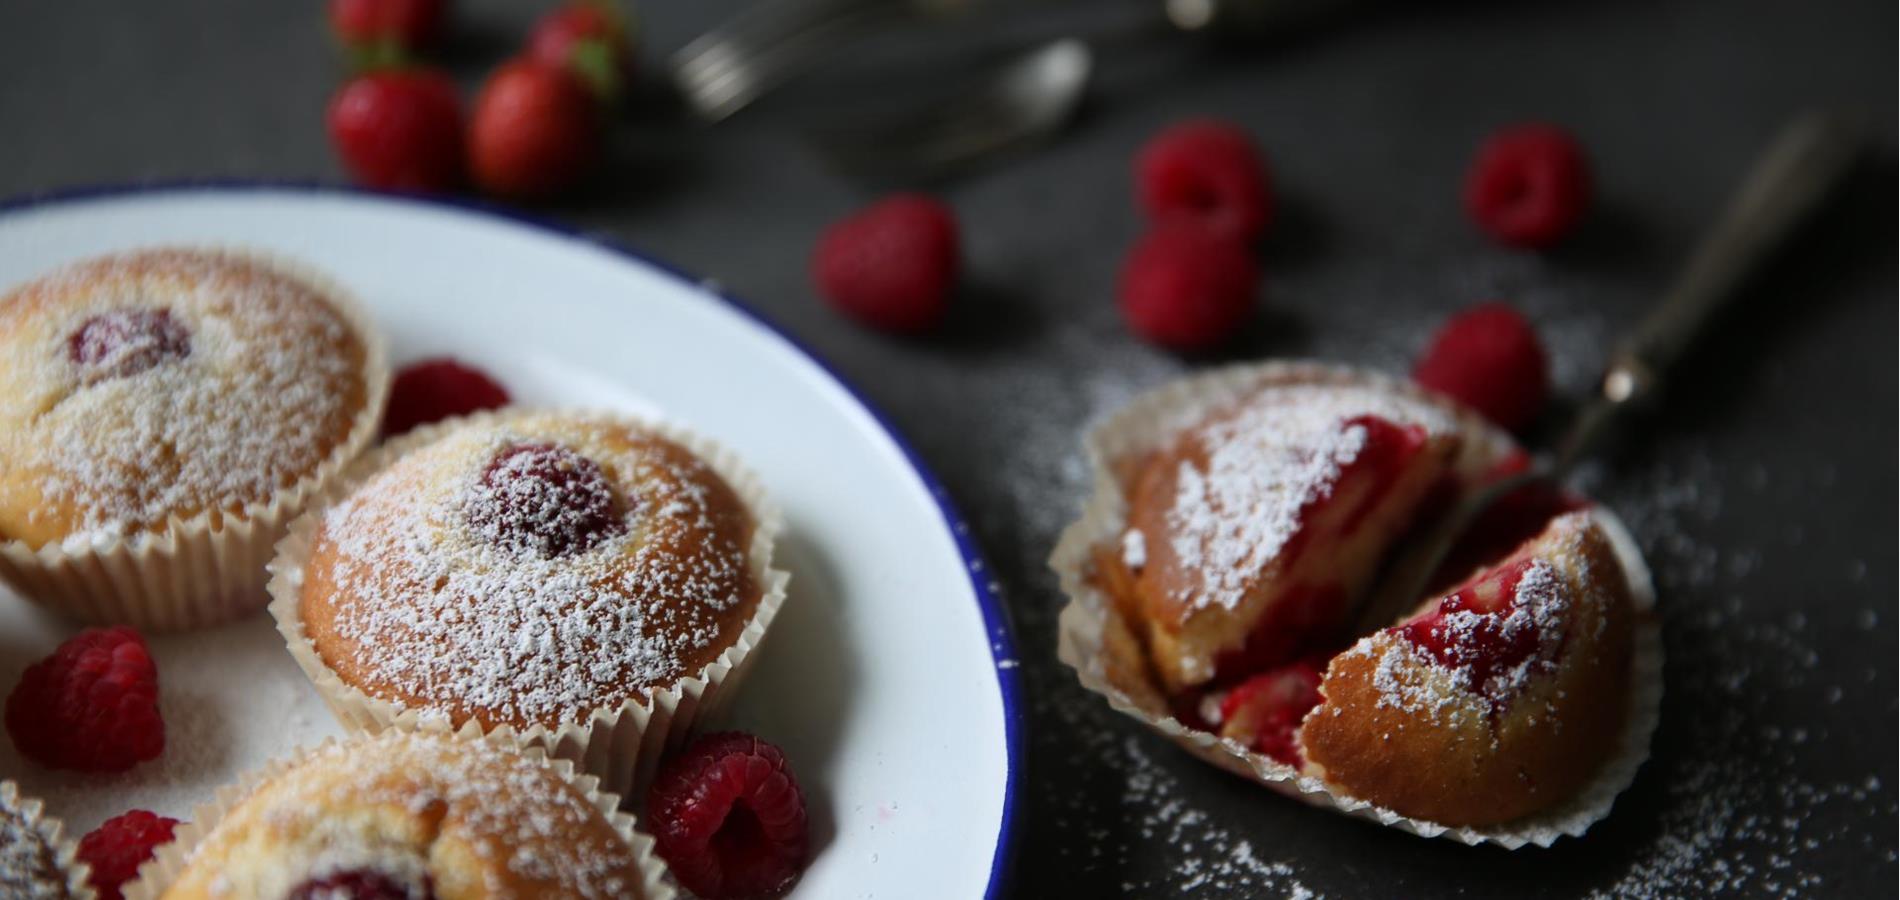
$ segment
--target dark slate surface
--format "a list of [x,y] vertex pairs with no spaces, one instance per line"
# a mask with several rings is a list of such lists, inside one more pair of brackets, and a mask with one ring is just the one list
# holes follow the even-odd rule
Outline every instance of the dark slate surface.
[[[1015,616],[1032,716],[1015,887],[1019,896],[1415,896],[1888,894],[1895,887],[1895,6],[1882,3],[1431,3],[1356,21],[1323,38],[1246,56],[1213,57],[1172,42],[1113,53],[1080,127],[1053,149],[944,188],[966,223],[970,284],[948,333],[927,341],[899,342],[856,331],[820,308],[806,284],[806,255],[816,229],[872,194],[825,171],[791,134],[815,104],[786,102],[710,132],[684,127],[662,110],[632,114],[617,135],[610,171],[556,215],[718,278],[813,344],[889,413],[946,480],[988,549]],[[1305,809],[1193,762],[1085,695],[1052,656],[1058,593],[1041,560],[1079,499],[1078,429],[1134,391],[1205,363],[1158,355],[1124,334],[1111,303],[1118,254],[1138,233],[1127,178],[1129,156],[1148,133],[1180,117],[1211,113],[1244,123],[1270,155],[1283,201],[1266,249],[1265,310],[1231,356],[1310,355],[1402,368],[1438,319],[1466,303],[1497,296],[1519,303],[1540,321],[1567,392],[1585,389],[1607,340],[1652,298],[1759,147],[1790,114],[1815,103],[1863,106],[1880,146],[1846,199],[1753,290],[1637,442],[1589,475],[1597,491],[1629,518],[1659,571],[1669,657],[1665,721],[1638,783],[1588,838],[1515,853],[1430,841]],[[199,176],[336,177],[319,114],[338,73],[314,8],[285,15],[286,3],[9,3],[0,18],[0,194],[110,181]],[[1545,257],[1505,253],[1473,234],[1455,203],[1461,167],[1488,128],[1527,117],[1558,121],[1580,133],[1596,164],[1601,207],[1577,240]],[[468,3],[452,58],[468,80],[505,49],[536,6]],[[653,52],[674,48],[732,4],[651,3],[647,45]]]

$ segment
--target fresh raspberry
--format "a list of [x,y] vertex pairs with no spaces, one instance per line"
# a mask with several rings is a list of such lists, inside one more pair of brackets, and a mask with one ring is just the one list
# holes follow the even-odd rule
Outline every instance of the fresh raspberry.
[[462,111],[455,85],[442,73],[424,69],[402,69],[375,72],[350,79],[332,99],[327,112],[328,129],[334,148],[354,179],[364,186],[384,190],[444,193],[459,186],[463,178]]
[[779,748],[745,733],[728,732],[705,735],[663,765],[649,791],[647,802],[648,825],[657,842],[657,850],[682,885],[707,900],[780,896],[790,889],[808,860],[808,823],[803,796]]
[[381,430],[386,438],[402,434],[416,427],[452,417],[507,405],[511,399],[507,391],[484,372],[447,357],[439,357],[420,361],[404,367],[394,376]]
[[172,840],[178,820],[140,809],[135,809],[108,820],[82,838],[77,847],[77,856],[90,867],[89,880],[100,900],[121,900],[120,887],[136,877],[140,866],[153,857],[156,849]]
[[615,494],[597,463],[567,448],[551,444],[518,444],[498,452],[486,467],[464,510],[474,530],[497,545],[551,559],[584,551],[625,530],[624,522],[615,513]]
[[381,54],[391,51],[409,53],[429,47],[439,39],[444,19],[444,0],[330,0],[327,10],[331,26],[338,39],[352,52],[369,51]]
[[627,20],[616,6],[600,0],[575,0],[541,17],[529,37],[528,56],[547,64],[566,67],[575,72],[597,97],[609,101],[619,96],[635,70]]
[[1121,311],[1132,330],[1152,343],[1178,351],[1210,350],[1230,338],[1252,315],[1256,302],[1256,286],[1260,276],[1258,265],[1244,245],[1191,222],[1177,220],[1159,224],[1137,243],[1124,262],[1119,284]]
[[93,315],[68,337],[68,356],[81,370],[83,380],[89,384],[112,378],[129,376],[148,370],[166,361],[185,358],[191,351],[190,332],[166,309],[124,309]]
[[324,877],[307,880],[292,889],[284,900],[434,900],[435,895],[429,879],[425,875],[422,884],[413,888],[386,874],[366,869],[352,869],[330,873]]
[[1522,125],[1495,133],[1480,149],[1465,180],[1464,201],[1469,215],[1482,229],[1507,246],[1540,250],[1554,245],[1571,231],[1589,207],[1592,187],[1588,167],[1577,141],[1564,130],[1548,125]]
[[1306,714],[1321,702],[1319,669],[1312,662],[1300,661],[1256,676],[1233,688],[1220,703],[1221,736],[1240,740],[1252,749],[1294,767],[1301,766],[1303,760],[1295,736]]
[[1533,422],[1545,403],[1549,388],[1548,363],[1544,349],[1529,322],[1513,308],[1501,303],[1486,303],[1464,310],[1443,325],[1414,369],[1413,378],[1419,384],[1463,402],[1507,430],[1521,431]]
[[936,326],[947,312],[958,275],[960,248],[957,222],[952,211],[936,198],[919,194],[899,194],[885,198],[831,225],[821,236],[811,261],[812,275],[820,293],[837,310],[867,326],[891,333],[920,333]]
[[51,768],[93,772],[118,772],[159,756],[165,745],[164,726],[158,707],[158,672],[143,638],[133,629],[122,627],[86,630],[59,646],[52,655],[28,667],[8,698],[5,717],[7,730],[21,754]]
[[1399,627],[1401,634],[1446,667],[1469,669],[1471,686],[1483,687],[1498,673],[1510,669],[1532,655],[1537,649],[1538,629],[1510,626],[1506,616],[1515,606],[1515,591],[1533,561],[1527,558],[1484,573],[1441,600],[1435,609]]
[[468,133],[470,167],[476,184],[491,195],[520,200],[542,199],[569,188],[590,170],[600,152],[601,122],[594,98],[585,85],[564,65],[553,65],[525,57],[505,63],[491,75],[478,96]]
[[1257,240],[1269,226],[1272,210],[1269,178],[1254,143],[1244,131],[1230,124],[1212,120],[1196,120],[1174,125],[1148,141],[1136,158],[1136,174],[1139,201],[1152,223],[1182,217],[1197,220],[1218,234],[1249,244]]

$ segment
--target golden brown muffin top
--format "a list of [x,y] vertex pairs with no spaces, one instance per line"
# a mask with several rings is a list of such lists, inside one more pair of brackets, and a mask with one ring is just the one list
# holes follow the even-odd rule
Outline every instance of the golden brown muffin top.
[[381,736],[322,748],[263,784],[225,815],[190,853],[185,871],[163,896],[168,900],[211,898],[277,900],[306,885],[353,876],[419,897],[430,891],[439,900],[529,897],[632,898],[641,896],[642,877],[635,851],[595,805],[549,765],[485,743],[388,731]]
[[156,533],[173,517],[240,514],[247,505],[264,503],[317,468],[346,437],[366,404],[365,344],[333,302],[317,287],[257,260],[210,251],[157,249],[100,257],[57,270],[0,297],[0,539],[22,540],[35,548],[73,538]]
[[559,726],[697,673],[732,645],[758,605],[761,590],[750,553],[755,523],[735,490],[707,463],[686,448],[638,424],[611,418],[540,412],[475,422],[447,433],[397,459],[324,514],[305,567],[299,605],[306,633],[321,659],[345,682],[374,697],[447,717],[457,727],[472,718],[486,726]]

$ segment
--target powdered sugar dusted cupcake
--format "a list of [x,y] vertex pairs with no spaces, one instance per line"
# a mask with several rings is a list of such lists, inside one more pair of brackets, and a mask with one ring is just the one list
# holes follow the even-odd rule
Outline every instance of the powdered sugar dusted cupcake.
[[458,897],[558,897],[585,900],[662,900],[674,896],[649,838],[635,831],[631,817],[618,811],[618,797],[596,790],[594,778],[574,775],[571,766],[480,738],[393,732],[348,743],[331,743],[271,767],[220,793],[218,802],[202,807],[124,892],[127,898],[194,900],[199,898]]
[[13,781],[0,781],[0,895],[15,900],[90,900],[95,894],[88,884],[86,867],[77,861],[74,844],[64,837],[62,824],[58,820],[43,816],[41,802],[23,797]]
[[363,460],[346,496],[298,521],[273,564],[273,610],[293,652],[343,722],[362,729],[473,725],[485,731],[505,729],[525,743],[545,745],[622,793],[643,784],[663,752],[724,698],[782,601],[785,575],[769,567],[779,520],[753,478],[721,449],[671,428],[605,414],[515,411],[482,415],[418,431]]
[[1416,569],[1421,538],[1459,499],[1528,463],[1509,438],[1450,401],[1373,373],[1314,364],[1267,363],[1207,373],[1144,395],[1087,436],[1097,473],[1093,496],[1050,558],[1071,601],[1061,616],[1058,655],[1110,703],[1209,761],[1302,799],[1426,835],[1515,847],[1578,834],[1604,815],[1644,758],[1660,702],[1660,649],[1647,570],[1612,515],[1549,485],[1518,490],[1489,508],[1434,574],[1427,597],[1403,598],[1416,612],[1370,634],[1351,630],[1382,572]]
[[0,297],[0,576],[33,601],[73,618],[164,629],[210,624],[262,607],[264,567],[272,546],[309,496],[372,440],[387,388],[380,339],[357,308],[321,278],[263,258],[212,250],[155,249],[98,257],[56,271]]

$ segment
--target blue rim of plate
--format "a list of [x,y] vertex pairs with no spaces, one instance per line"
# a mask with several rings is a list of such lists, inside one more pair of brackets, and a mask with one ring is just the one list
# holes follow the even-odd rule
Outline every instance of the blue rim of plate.
[[787,344],[840,386],[876,423],[899,450],[932,497],[963,560],[987,632],[1003,708],[1007,765],[1003,809],[985,898],[1001,897],[1014,860],[1016,833],[1016,805],[1021,785],[1025,732],[1019,661],[1006,610],[988,564],[974,542],[971,529],[944,485],[886,415],[827,360],[753,305],[727,292],[713,281],[701,278],[610,236],[587,232],[532,213],[475,198],[425,196],[377,191],[312,180],[228,179],[211,178],[162,180],[77,186],[30,192],[0,199],[0,215],[69,203],[168,193],[275,192],[354,196],[385,202],[441,208],[488,216],[598,248],[671,276],[692,291],[713,296]]

